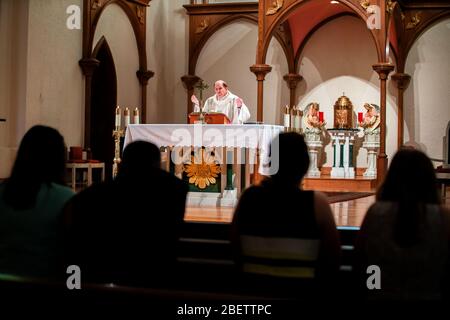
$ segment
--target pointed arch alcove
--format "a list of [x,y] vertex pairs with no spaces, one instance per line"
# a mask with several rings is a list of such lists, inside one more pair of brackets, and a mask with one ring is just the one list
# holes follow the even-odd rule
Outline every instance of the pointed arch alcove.
[[146,117],[147,91],[148,80],[155,74],[147,68],[146,37],[146,12],[148,4],[151,0],[84,0],[83,5],[83,33],[82,58],[79,63],[85,77],[85,97],[84,102],[85,108],[84,148],[90,147],[91,137],[91,109],[92,79],[95,69],[99,66],[99,62],[94,55],[93,44],[95,32],[100,18],[108,6],[114,4],[120,7],[126,15],[133,30],[134,35],[138,52],[139,68],[135,72],[140,84],[140,104],[142,122],[145,122]]
[[92,55],[99,63],[93,72],[92,77],[90,102],[88,111],[90,115],[89,132],[89,139],[88,144],[91,149],[93,158],[105,163],[106,179],[112,178],[112,159],[111,155],[114,154],[114,142],[111,138],[111,133],[114,129],[114,113],[117,102],[117,83],[116,70],[112,53],[107,41],[105,37],[101,37],[94,49]]

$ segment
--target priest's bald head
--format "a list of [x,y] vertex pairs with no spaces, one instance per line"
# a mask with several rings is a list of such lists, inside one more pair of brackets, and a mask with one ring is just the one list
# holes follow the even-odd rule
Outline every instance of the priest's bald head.
[[218,98],[221,98],[227,94],[228,90],[228,85],[225,81],[221,80],[219,80],[215,82],[214,89],[216,94]]

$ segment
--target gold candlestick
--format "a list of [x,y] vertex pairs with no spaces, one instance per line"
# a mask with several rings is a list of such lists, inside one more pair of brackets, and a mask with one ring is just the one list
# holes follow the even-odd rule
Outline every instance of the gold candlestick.
[[120,127],[116,127],[116,130],[113,130],[113,135],[115,142],[115,152],[113,162],[113,169],[112,176],[113,174],[113,179],[115,179],[118,173],[119,167],[120,161],[121,163],[120,152],[120,138],[124,136],[124,130],[119,128]]

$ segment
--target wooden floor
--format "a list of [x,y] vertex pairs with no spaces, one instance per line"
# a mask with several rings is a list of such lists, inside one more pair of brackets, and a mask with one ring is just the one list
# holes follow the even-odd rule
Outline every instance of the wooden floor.
[[[334,203],[330,205],[333,211],[336,223],[339,226],[360,226],[366,212],[369,207],[375,200],[375,195],[367,197],[349,201]],[[234,208],[228,207],[186,207],[185,221],[208,222],[220,222],[229,223],[231,222]]]
[[[353,200],[335,203],[331,204],[331,206],[337,226],[359,227],[360,226],[367,211],[371,204],[373,204],[375,200],[375,196],[370,196]],[[186,207],[185,221],[219,222],[230,223],[232,219],[233,212],[233,208],[228,208],[224,207],[220,208],[214,207],[205,208],[195,207]],[[450,209],[450,193],[448,189],[445,204]]]

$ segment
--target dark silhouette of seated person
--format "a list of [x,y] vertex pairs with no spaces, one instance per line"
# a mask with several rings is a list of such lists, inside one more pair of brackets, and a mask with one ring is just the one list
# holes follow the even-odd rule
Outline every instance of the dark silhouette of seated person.
[[66,218],[68,255],[65,263],[79,265],[82,273],[82,281],[105,282],[141,286],[167,285],[167,278],[173,277],[173,271],[176,261],[176,250],[180,227],[183,223],[187,190],[185,183],[169,173],[160,169],[160,151],[155,145],[141,140],[130,144],[125,148],[119,174],[115,180],[95,185],[76,195],[68,208]]
[[[281,133],[271,144],[271,166],[278,160],[279,166],[278,171],[260,184],[246,189],[239,200],[232,222],[233,237],[238,253],[238,262],[250,289],[259,294],[313,297],[315,290],[327,283],[332,285],[339,267],[340,251],[340,242],[332,212],[325,195],[319,192],[301,190],[300,183],[309,168],[309,159],[306,145],[302,136],[296,133]],[[278,151],[276,145],[280,146]]]
[[65,148],[64,139],[58,131],[49,127],[38,125],[31,128],[24,136],[20,144],[10,177],[0,185],[0,272],[26,276],[52,278],[56,277],[59,258],[58,222],[61,217],[64,205],[73,195],[72,190],[64,185],[65,161]]
[[[357,256],[356,273],[358,277],[359,288],[365,297],[371,299],[419,300],[426,299],[441,299],[443,294],[448,287],[450,223],[449,210],[440,205],[440,199],[436,185],[436,176],[430,159],[422,152],[409,147],[397,152],[392,161],[385,179],[378,191],[376,197],[376,203],[370,207],[363,221],[356,246]],[[381,289],[368,290],[366,283],[369,276],[366,271],[371,264],[380,267]],[[372,285],[376,284],[374,280]]]

